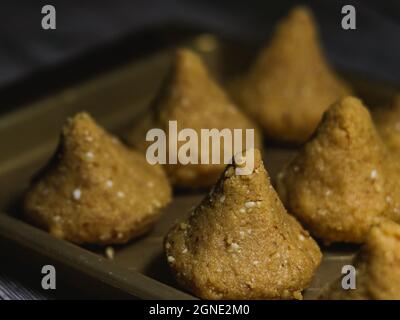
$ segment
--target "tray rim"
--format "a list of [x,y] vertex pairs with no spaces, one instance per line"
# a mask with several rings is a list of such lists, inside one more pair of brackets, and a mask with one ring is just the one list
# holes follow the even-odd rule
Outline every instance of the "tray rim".
[[0,242],[2,238],[12,241],[15,244],[31,251],[43,257],[57,261],[69,268],[80,273],[85,276],[94,277],[105,285],[122,291],[136,298],[145,299],[162,299],[192,300],[197,298],[186,293],[147,276],[137,271],[129,270],[99,255],[69,242],[54,237],[42,230],[17,219],[2,211],[0,214]]

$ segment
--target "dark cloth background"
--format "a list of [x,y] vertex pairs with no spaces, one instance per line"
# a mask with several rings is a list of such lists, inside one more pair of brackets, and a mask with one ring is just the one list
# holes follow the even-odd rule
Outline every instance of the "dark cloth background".
[[[217,1],[205,0],[201,1],[187,0],[117,0],[111,1],[89,0],[81,1],[61,0],[0,0],[0,91],[38,73],[45,72],[76,58],[99,46],[104,46],[120,40],[127,36],[173,23],[185,27],[191,27],[210,32],[245,44],[258,45],[269,35],[277,19],[286,14],[290,7],[300,2],[286,0],[274,1],[233,1],[223,0]],[[324,47],[329,58],[335,65],[400,86],[400,0],[351,0],[347,1],[327,0],[301,1],[311,6],[319,23]],[[19,274],[5,268],[0,256],[0,299],[15,298],[40,298],[49,297],[46,293],[32,291]],[[357,12],[357,30],[344,31],[341,27],[341,7],[346,4],[355,5]],[[46,31],[41,28],[41,9],[44,4],[53,4],[57,11],[57,30]],[[134,44],[139,51],[143,43]],[[19,95],[24,96],[25,90],[20,90]],[[0,94],[0,112],[3,107]],[[56,77],[62,78],[64,74],[57,74]]]
[[[81,54],[99,44],[110,43],[127,34],[138,32],[147,28],[164,25],[172,21],[184,25],[195,26],[221,35],[248,43],[261,43],[277,19],[286,13],[290,7],[299,2],[286,0],[272,1],[260,0],[256,1],[166,0],[121,0],[111,1],[89,0],[82,1],[62,0],[45,1],[13,0],[1,0],[0,5],[0,86],[16,81],[33,72],[60,63]],[[391,81],[399,82],[400,60],[400,3],[396,0],[360,0],[356,1],[321,0],[317,1],[301,1],[313,8],[321,28],[322,37],[328,56],[334,63]],[[340,29],[341,7],[345,4],[353,4],[357,10],[357,31],[347,31]],[[41,28],[41,7],[45,4],[53,4],[57,11],[57,30],[45,31]]]

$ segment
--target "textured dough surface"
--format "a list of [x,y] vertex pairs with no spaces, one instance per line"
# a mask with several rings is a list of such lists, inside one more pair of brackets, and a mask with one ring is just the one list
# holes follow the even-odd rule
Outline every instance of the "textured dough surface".
[[347,299],[388,300],[400,300],[400,225],[389,221],[373,227],[362,250],[355,259],[353,264],[357,271],[356,289],[350,290],[343,290],[341,286],[341,279],[333,284],[328,288],[327,292],[322,295],[322,299]]
[[[128,144],[134,145],[143,150],[147,148],[145,137],[147,130],[153,128],[160,128],[168,133],[168,123],[173,120],[177,121],[178,132],[183,129],[188,128],[193,129],[200,138],[202,129],[229,129],[232,133],[232,129],[255,129],[255,139],[253,147],[259,147],[261,143],[261,135],[256,125],[251,121],[235,106],[222,89],[212,78],[201,60],[194,52],[186,49],[180,49],[176,53],[173,65],[169,75],[162,89],[153,106],[153,114],[144,127],[139,129],[135,126],[127,135]],[[211,154],[211,148],[202,148],[199,142],[198,164],[168,164],[164,166],[172,183],[180,187],[195,188],[212,186],[226,166],[222,160],[220,164],[201,164],[202,153]],[[224,154],[223,140],[219,151]],[[245,137],[243,133],[243,145],[245,150]],[[185,143],[178,142],[178,148]],[[226,158],[230,159],[233,153]],[[169,137],[167,134],[167,142]]]
[[400,211],[399,164],[388,150],[377,133],[368,111],[359,99],[352,97],[347,97],[332,106],[326,113],[314,137],[303,147],[299,153],[284,169],[278,177],[278,191],[288,210],[301,220],[313,234],[328,243],[333,242],[347,242],[362,243],[371,226],[387,217],[399,221]]
[[308,286],[321,259],[321,253],[317,244],[295,219],[287,213],[270,183],[268,175],[264,167],[258,150],[251,150],[246,153],[255,151],[255,168],[251,175],[235,175],[236,163],[228,166],[215,187],[188,218],[176,224],[167,235],[164,243],[168,262],[179,282],[185,287],[199,297],[207,299],[302,299],[301,291]]
[[88,114],[80,113],[67,121],[62,130],[60,143],[57,151],[49,165],[40,173],[33,183],[25,198],[24,205],[24,212],[27,219],[42,227],[55,236],[80,244],[106,244],[123,243],[147,231],[159,217],[161,208],[165,206],[171,199],[171,190],[167,179],[161,167],[148,164],[145,158],[140,153],[130,150],[124,146],[115,138],[100,128]]
[[321,50],[316,24],[310,11],[304,7],[296,7],[284,20],[280,22],[272,39],[268,46],[262,50],[247,74],[232,84],[232,95],[240,106],[251,115],[262,127],[267,135],[279,141],[294,142],[303,142],[313,133],[326,109],[338,99],[349,94],[350,90],[334,73],[329,66]]

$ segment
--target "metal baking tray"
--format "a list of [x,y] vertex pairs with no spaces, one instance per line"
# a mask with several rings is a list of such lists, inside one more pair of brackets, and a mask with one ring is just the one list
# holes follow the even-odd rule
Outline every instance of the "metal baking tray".
[[[165,211],[161,219],[150,233],[121,246],[115,246],[115,259],[109,260],[104,257],[104,248],[94,247],[82,247],[54,238],[47,233],[26,223],[19,218],[19,201],[33,174],[44,165],[55,150],[61,126],[67,117],[83,110],[90,112],[100,124],[116,134],[122,135],[126,127],[135,123],[146,110],[158,89],[170,63],[172,49],[163,49],[120,66],[83,83],[71,86],[58,93],[27,105],[0,118],[0,252],[12,255],[17,262],[28,266],[33,278],[39,283],[41,278],[40,269],[43,264],[53,264],[57,271],[57,278],[62,280],[57,290],[62,290],[63,283],[88,293],[93,297],[115,298],[166,299],[191,299],[195,298],[178,286],[168,269],[162,250],[162,239],[171,225],[202,199],[204,192],[175,192],[173,201]],[[200,35],[186,44],[200,52],[217,79],[223,82],[245,65],[250,54],[240,47],[220,41],[209,35]],[[305,290],[304,299],[316,299],[325,284],[340,276],[341,267],[349,262],[358,248],[354,246],[339,245],[327,248],[322,246],[324,258],[309,289]],[[394,92],[395,87],[351,75],[345,74],[360,96],[371,105],[384,104]],[[266,143],[264,150],[264,161],[273,179],[284,162],[296,151],[295,147]]]

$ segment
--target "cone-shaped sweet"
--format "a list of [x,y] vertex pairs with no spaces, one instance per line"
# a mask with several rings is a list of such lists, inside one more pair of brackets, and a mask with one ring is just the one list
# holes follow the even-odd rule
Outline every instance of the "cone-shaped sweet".
[[212,191],[190,215],[189,217],[172,228],[166,237],[164,244],[168,262],[179,282],[185,287],[199,297],[207,299],[302,299],[301,291],[307,287],[321,259],[321,253],[317,244],[293,217],[287,213],[272,186],[268,175],[263,165],[259,151],[254,149],[246,151],[245,158],[254,153],[254,169],[250,175],[236,175],[236,169],[240,164],[229,165]]
[[[177,131],[188,128],[193,129],[200,138],[202,129],[229,129],[233,137],[233,129],[255,129],[255,147],[259,147],[261,143],[261,136],[255,124],[251,121],[235,106],[222,89],[211,77],[200,58],[192,51],[185,49],[180,49],[176,53],[170,73],[154,104],[154,114],[144,129],[160,128],[167,132],[167,142],[170,138],[169,121],[177,121]],[[194,157],[198,159],[198,164],[172,164],[167,164],[165,168],[173,184],[182,187],[189,187],[193,188],[210,186],[214,184],[225,167],[223,160],[218,164],[204,164],[201,160],[202,153],[211,154],[211,143],[209,149],[199,143],[199,153]],[[128,134],[127,139],[129,144],[142,148],[149,146],[145,142],[145,132],[139,133],[136,125]],[[221,154],[228,153],[227,160],[232,157],[233,152],[224,149],[224,141],[221,140]],[[178,148],[186,142],[179,141]],[[243,132],[242,138],[245,147],[245,136]]]
[[27,219],[49,231],[52,235],[80,244],[103,244],[124,243],[148,230],[160,215],[160,209],[170,201],[171,195],[170,187],[162,168],[148,164],[144,156],[136,152],[129,150],[115,138],[100,128],[88,114],[80,113],[67,121],[62,130],[60,143],[57,151],[51,162],[37,177],[26,195],[24,203],[24,212]]
[[394,99],[390,107],[391,108],[381,108],[374,113],[374,120],[376,124],[378,131],[381,135],[383,140],[388,146],[392,151],[398,154],[400,153],[400,95],[397,95]]
[[322,297],[324,299],[357,299],[380,300],[400,300],[400,225],[393,222],[385,222],[378,226],[374,226],[368,236],[365,245],[352,264],[356,270],[356,288],[352,289],[344,290],[342,286],[342,278],[331,285],[327,291]]
[[302,149],[299,153],[284,169],[278,176],[278,191],[288,210],[296,216],[307,226],[311,233],[327,242],[347,242],[362,243],[371,226],[376,223],[383,217],[390,217],[398,220],[400,210],[399,166],[381,140],[373,124],[369,113],[360,100],[353,97],[347,97],[332,106],[326,113],[314,137]]
[[324,111],[335,101],[349,93],[349,89],[334,73],[329,66],[321,51],[316,25],[311,12],[306,7],[297,7],[279,24],[270,44],[262,50],[247,74],[232,85],[232,95],[241,107],[256,119],[269,136],[278,140],[290,142],[303,142],[312,134],[319,122]]

